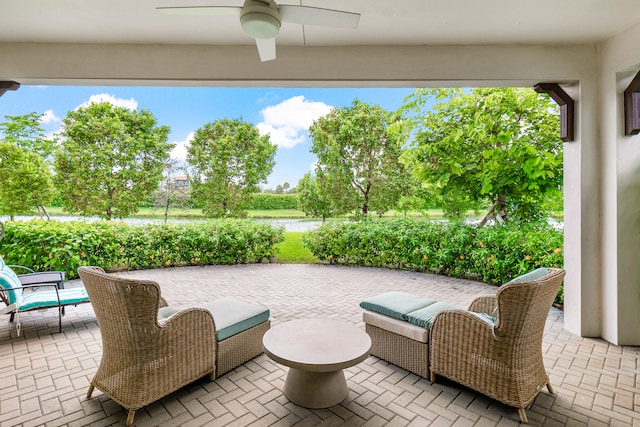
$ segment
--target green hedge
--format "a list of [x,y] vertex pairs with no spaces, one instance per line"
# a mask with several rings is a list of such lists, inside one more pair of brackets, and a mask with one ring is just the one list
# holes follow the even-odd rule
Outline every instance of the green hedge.
[[[304,242],[314,255],[322,260],[337,264],[394,268],[430,272],[449,276],[478,280],[497,285],[504,283],[515,277],[539,267],[563,267],[563,233],[549,226],[540,225],[527,227],[510,225],[479,227],[462,223],[437,222],[412,219],[383,219],[357,222],[329,222],[305,235]],[[562,291],[555,302],[562,303]]]
[[259,210],[288,209],[298,209],[298,194],[280,194],[258,193],[252,195],[252,203],[250,209]]
[[282,228],[247,220],[227,220],[178,224],[162,224],[130,225],[120,222],[65,222],[35,220],[26,222],[10,222],[6,224],[6,234],[0,245],[0,252],[6,263],[23,265],[38,271],[54,270],[65,271],[67,278],[76,278],[78,266],[99,265],[109,271],[141,269],[191,265],[231,264],[257,262],[276,256],[276,244],[284,240]]

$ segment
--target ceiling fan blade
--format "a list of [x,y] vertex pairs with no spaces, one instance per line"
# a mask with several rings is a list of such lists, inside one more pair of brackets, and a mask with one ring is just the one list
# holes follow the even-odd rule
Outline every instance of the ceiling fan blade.
[[276,58],[276,38],[263,39],[257,38],[255,40],[259,55],[262,62],[270,61]]
[[185,6],[183,7],[156,7],[157,11],[163,14],[172,15],[214,15],[221,16],[238,15],[242,7],[229,7],[207,6]]
[[352,29],[356,29],[359,23],[360,14],[356,13],[327,9],[304,6],[290,5],[280,5],[279,8],[282,21],[306,25],[312,25],[334,27]]

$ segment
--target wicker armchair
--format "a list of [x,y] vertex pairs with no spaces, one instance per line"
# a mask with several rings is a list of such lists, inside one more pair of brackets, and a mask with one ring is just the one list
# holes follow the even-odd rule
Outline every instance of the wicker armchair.
[[262,353],[261,337],[269,327],[255,327],[218,343],[216,337],[216,327],[212,313],[202,308],[182,309],[164,322],[158,322],[159,309],[168,305],[161,296],[159,284],[151,281],[132,280],[105,273],[100,267],[80,267],[79,274],[91,299],[102,337],[103,352],[101,362],[88,390],[88,398],[96,387],[116,402],[128,410],[126,425],[133,424],[135,411],[208,374],[212,379]]
[[[565,275],[565,271],[561,269],[548,269],[548,274],[536,280],[517,283],[508,283],[499,288],[495,296],[481,297],[472,302],[469,311],[453,310],[441,313],[434,320],[430,334],[430,359],[431,381],[435,381],[436,375],[446,377],[503,403],[517,408],[522,422],[528,423],[525,409],[545,386],[553,393],[543,362],[542,341],[545,323],[550,309]],[[497,317],[494,322],[487,321],[470,312],[483,313]]]

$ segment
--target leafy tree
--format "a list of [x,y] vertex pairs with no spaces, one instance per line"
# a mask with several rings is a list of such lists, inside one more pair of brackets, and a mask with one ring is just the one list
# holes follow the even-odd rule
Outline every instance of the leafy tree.
[[527,221],[541,218],[541,207],[545,200],[556,199],[561,194],[563,153],[556,106],[547,96],[525,88],[481,88],[468,91],[457,89],[419,89],[406,99],[401,111],[410,127],[404,129],[415,133],[413,148],[405,154],[405,159],[412,164],[417,176],[441,190],[445,209],[455,214],[481,203],[491,206],[481,224],[491,219],[502,221],[510,218]]
[[82,215],[97,215],[107,220],[126,217],[137,211],[139,203],[146,198],[157,188],[167,161],[172,144],[167,142],[170,127],[158,125],[152,113],[145,110],[139,112],[105,103],[94,104],[69,112],[63,123],[63,141],[55,156],[56,184],[61,193],[63,209]]
[[164,222],[167,223],[169,208],[174,207],[184,209],[188,208],[190,204],[189,186],[182,183],[176,183],[176,177],[185,171],[178,165],[179,161],[176,159],[171,159],[167,161],[164,172],[164,177],[158,189],[152,193],[155,207],[164,209]]
[[430,207],[439,206],[434,202],[434,198],[430,191],[430,187],[414,177],[410,177],[407,181],[408,189],[400,198],[396,208],[406,216],[410,212],[419,212],[428,217],[428,211]]
[[12,221],[16,215],[33,213],[34,208],[40,209],[51,200],[53,193],[53,188],[51,172],[48,166],[41,156],[35,153],[7,142],[0,142],[0,181],[0,214],[9,215]]
[[284,182],[282,185],[283,190],[285,193],[289,193],[288,192],[290,188],[290,184],[288,182]]
[[278,194],[283,194],[284,192],[283,186],[279,184],[276,186],[275,193]]
[[303,211],[308,216],[317,217],[321,217],[324,223],[326,218],[335,215],[335,212],[330,199],[326,193],[319,188],[316,178],[309,172],[303,176],[298,183],[297,189],[298,193],[298,199],[299,209]]
[[4,116],[8,121],[0,123],[0,130],[2,134],[1,140],[15,144],[17,146],[37,153],[45,159],[52,154],[55,146],[55,140],[51,139],[47,139],[43,128],[41,127],[40,122],[42,115],[33,112],[28,114],[16,116]]
[[377,105],[370,105],[355,99],[350,107],[335,108],[312,124],[309,131],[313,141],[311,150],[318,158],[316,173],[320,188],[330,196],[333,205],[338,213],[358,209],[360,215],[366,216],[371,209],[382,213],[394,207],[405,189],[408,174],[399,159],[401,153],[403,140],[398,133],[388,133],[387,128],[393,120],[391,114]]
[[222,119],[205,125],[197,130],[188,148],[187,161],[193,166],[192,179],[192,197],[202,204],[204,214],[214,217],[223,217],[244,216],[251,200],[251,193],[256,192],[258,184],[265,183],[275,164],[274,158],[276,146],[271,143],[268,135],[261,136],[254,126],[239,119]]

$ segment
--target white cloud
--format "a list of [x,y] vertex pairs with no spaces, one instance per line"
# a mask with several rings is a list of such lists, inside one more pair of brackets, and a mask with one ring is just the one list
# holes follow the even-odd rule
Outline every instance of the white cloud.
[[52,109],[48,109],[44,113],[40,118],[40,122],[44,124],[48,124],[60,122],[61,120],[60,118],[56,116]]
[[173,141],[174,147],[170,153],[171,158],[176,159],[180,161],[185,161],[187,156],[187,147],[194,138],[195,132],[190,132],[187,136],[184,141]]
[[127,99],[118,98],[109,94],[103,93],[101,94],[97,94],[90,96],[89,100],[83,103],[76,108],[77,109],[86,107],[92,104],[97,104],[106,102],[111,104],[115,106],[122,107],[126,108],[130,110],[137,110],[138,104],[136,100],[132,98],[127,100]]
[[256,127],[262,135],[269,134],[272,142],[279,147],[291,148],[298,144],[303,142],[307,136],[307,129],[316,119],[329,113],[332,107],[324,103],[307,100],[302,96],[297,96],[286,100],[276,105],[270,106],[265,108],[260,112],[264,120],[256,125]]

